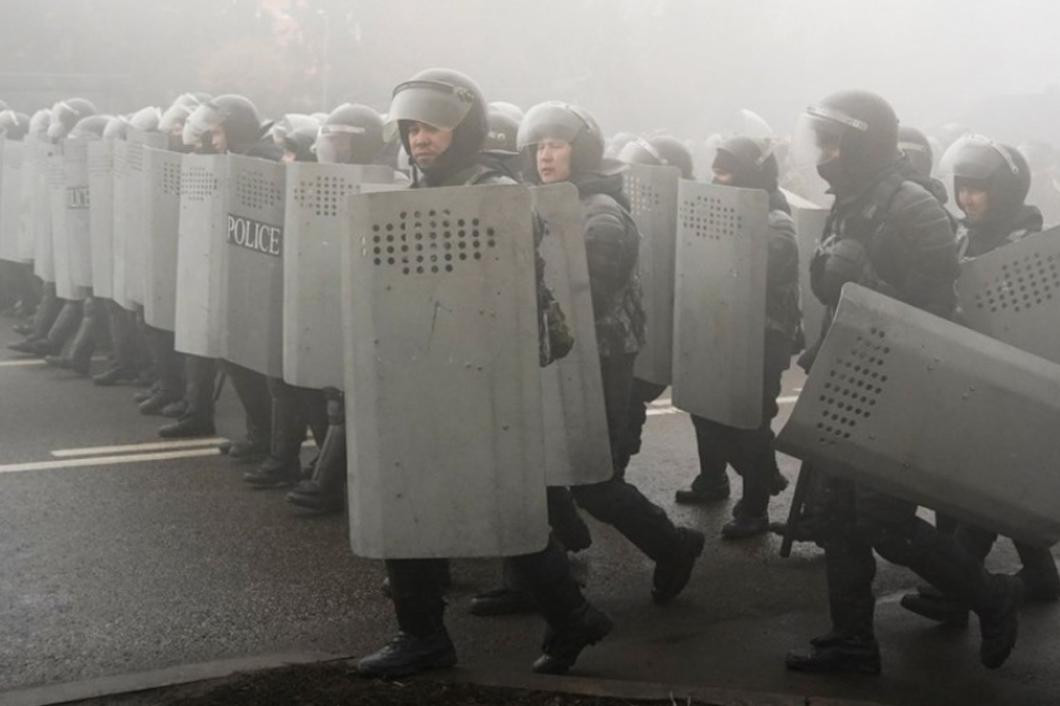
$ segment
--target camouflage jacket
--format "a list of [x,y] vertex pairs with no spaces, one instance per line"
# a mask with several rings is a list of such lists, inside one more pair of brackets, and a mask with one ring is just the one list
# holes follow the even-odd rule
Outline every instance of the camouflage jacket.
[[645,340],[645,314],[637,265],[640,241],[640,234],[629,212],[628,202],[624,193],[621,174],[589,174],[572,180],[579,192],[583,208],[587,261],[599,353],[604,357],[638,352]]

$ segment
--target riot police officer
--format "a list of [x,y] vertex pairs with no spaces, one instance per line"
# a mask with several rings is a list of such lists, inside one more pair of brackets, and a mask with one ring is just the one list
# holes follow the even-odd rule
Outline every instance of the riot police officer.
[[[719,145],[713,163],[714,183],[739,188],[765,190],[769,196],[765,339],[763,357],[763,421],[758,428],[751,430],[738,429],[693,415],[692,420],[696,432],[701,471],[688,494],[697,500],[702,496],[717,497],[719,488],[727,489],[726,465],[730,465],[743,477],[743,497],[735,506],[732,520],[722,528],[722,537],[739,540],[769,531],[768,506],[769,496],[780,493],[787,485],[776,463],[771,422],[779,411],[777,399],[781,389],[781,374],[788,368],[801,323],[799,304],[799,258],[795,228],[787,201],[778,185],[778,166],[769,140],[736,136],[724,139]],[[679,502],[689,500],[678,493]]]
[[[187,118],[183,132],[183,143],[194,146],[197,152],[212,154],[228,152],[279,161],[281,151],[269,137],[254,104],[243,96],[229,94],[213,98],[199,105]],[[237,462],[254,462],[263,460],[270,447],[271,425],[271,400],[264,375],[225,360],[223,367],[233,384],[246,415],[246,438],[228,446],[228,457]],[[185,355],[185,413],[174,423],[159,429],[159,436],[169,438],[210,435],[214,432],[214,380],[217,367],[212,359],[191,355]]]
[[[304,413],[308,415],[307,407],[320,405],[319,396],[323,395],[326,412],[326,428],[318,457],[312,467],[312,475],[298,483],[286,496],[288,502],[297,507],[319,513],[340,512],[345,504],[346,470],[345,407],[342,392],[331,387],[321,391],[300,391],[299,397]],[[320,163],[374,164],[384,148],[382,117],[369,106],[348,103],[338,107],[328,115],[321,126],[312,150]]]
[[[1042,230],[1043,217],[1038,208],[1025,203],[1031,182],[1031,172],[1028,163],[1017,149],[973,134],[960,139],[951,146],[942,160],[943,172],[953,177],[952,187],[957,205],[964,214],[958,234],[959,247],[963,260],[971,260],[1016,242]],[[1023,565],[1017,576],[1022,580],[1028,600],[1051,602],[1060,599],[1060,579],[1049,548],[1012,540]],[[924,587],[917,593],[905,595],[900,603],[909,610],[944,623],[962,625],[968,621],[968,605],[938,592],[930,587]],[[997,532],[962,522],[956,529],[956,541],[981,562],[985,560],[997,538]]]
[[[825,237],[811,265],[811,286],[816,296],[829,308],[836,307],[843,284],[854,281],[942,317],[951,317],[955,307],[954,282],[958,273],[957,243],[949,221],[937,199],[902,174],[898,146],[898,120],[891,106],[878,95],[862,91],[841,91],[806,109],[795,148],[808,156],[835,195]],[[960,598],[979,615],[982,640],[979,659],[987,667],[996,668],[1006,660],[1015,644],[1022,587],[1015,578],[988,574],[979,562],[949,536],[918,517],[914,504],[875,492],[857,483],[830,476],[828,482],[824,545],[832,631],[811,641],[810,651],[788,653],[787,668],[801,671],[878,673],[881,659],[874,631],[874,550],[889,561],[908,567],[945,594]]]
[[[514,183],[480,158],[488,130],[486,104],[477,85],[464,74],[446,69],[429,69],[396,87],[387,123],[396,128],[413,163],[413,188]],[[443,622],[444,604],[439,566],[445,560],[409,559],[385,561],[400,633],[389,645],[357,662],[360,673],[370,676],[402,675],[456,664],[456,653]],[[510,558],[511,565],[532,595],[548,624],[543,654],[534,664],[535,672],[566,673],[583,649],[608,635],[612,622],[587,602],[570,573],[565,552],[552,540],[542,552]],[[549,325],[542,325],[539,342],[542,364],[547,364],[553,356],[566,354],[572,344],[551,316]],[[544,315],[555,310],[538,266],[538,303]]]
[[696,530],[676,527],[662,509],[650,501],[625,479],[634,359],[644,340],[645,317],[637,268],[640,235],[630,214],[619,163],[604,164],[604,138],[594,118],[580,107],[558,102],[545,102],[530,109],[519,128],[519,147],[528,154],[528,167],[537,182],[548,184],[569,181],[577,187],[583,208],[586,251],[610,442],[615,475],[606,482],[576,487],[571,490],[578,504],[598,519],[613,526],[656,563],[651,597],[658,603],[670,602],[685,586],[704,544],[704,536]]
[[[1,261],[3,283],[7,290],[7,311],[20,318],[28,317],[35,309],[39,294],[34,285],[32,265],[20,262]],[[28,115],[5,108],[0,114],[0,139],[22,142],[28,132],[30,119]],[[30,322],[18,323],[14,328],[17,333],[28,334],[33,330]]]

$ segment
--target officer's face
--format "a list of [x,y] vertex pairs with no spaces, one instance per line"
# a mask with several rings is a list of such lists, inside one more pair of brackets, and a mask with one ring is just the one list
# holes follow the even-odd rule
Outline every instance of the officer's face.
[[716,184],[728,186],[732,186],[735,178],[732,173],[722,169],[715,167],[712,168],[713,174],[713,182]]
[[957,197],[958,205],[965,214],[971,223],[977,223],[983,221],[986,217],[989,207],[989,196],[986,190],[966,185],[959,186]]
[[228,152],[227,137],[223,126],[218,126],[211,131],[203,139],[209,139],[216,153],[221,154]]
[[281,158],[281,161],[287,163],[293,163],[297,161],[297,156],[295,152],[289,150],[285,150]]
[[437,128],[421,122],[411,122],[408,128],[407,136],[412,159],[418,167],[430,169],[450,146],[453,139],[453,131]]
[[571,175],[571,167],[572,145],[567,141],[555,139],[542,140],[537,144],[536,159],[536,164],[539,177],[542,183],[547,184],[561,182],[569,180]]

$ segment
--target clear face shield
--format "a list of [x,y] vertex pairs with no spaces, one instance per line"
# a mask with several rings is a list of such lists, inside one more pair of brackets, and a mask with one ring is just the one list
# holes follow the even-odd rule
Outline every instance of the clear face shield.
[[952,207],[959,209],[958,198],[958,180],[985,186],[993,175],[1000,170],[1006,170],[1015,175],[1019,174],[1019,167],[1008,152],[997,143],[986,136],[975,134],[966,134],[954,142],[945,152],[939,162],[937,173],[938,177],[950,192]]
[[559,103],[545,103],[531,108],[520,125],[517,140],[517,146],[520,151],[545,140],[559,140],[573,144],[580,131],[591,128],[587,120],[580,115],[570,105]]
[[6,110],[0,111],[0,139],[5,139],[9,129],[17,125],[18,119],[16,113],[12,110],[8,109]]
[[384,140],[390,142],[397,138],[401,121],[411,121],[423,123],[442,130],[454,130],[470,112],[474,99],[474,94],[468,89],[441,82],[425,80],[413,80],[398,85],[394,92],[383,130]]
[[182,142],[188,146],[195,146],[200,144],[204,139],[208,139],[212,132],[223,125],[225,116],[213,106],[209,104],[202,104],[189,114],[185,122],[182,133]]
[[355,142],[359,136],[366,134],[366,129],[358,126],[344,125],[324,125],[320,129],[313,148],[319,162],[326,163],[353,163],[355,154]]
[[190,115],[193,109],[189,106],[182,104],[174,104],[163,113],[158,124],[159,131],[171,135],[176,134],[179,136],[182,132],[187,119]]

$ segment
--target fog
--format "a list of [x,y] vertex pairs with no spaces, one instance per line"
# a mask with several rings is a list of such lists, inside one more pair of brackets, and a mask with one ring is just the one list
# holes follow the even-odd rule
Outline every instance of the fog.
[[507,100],[526,106],[550,98],[577,102],[596,114],[607,132],[663,130],[695,139],[725,128],[738,108],[752,108],[784,134],[807,104],[836,89],[858,87],[880,92],[894,104],[904,122],[929,130],[953,120],[1002,140],[1044,139],[1060,143],[1060,45],[1055,36],[1060,7],[1045,1],[1002,3],[979,0],[804,1],[582,0],[448,0],[444,2],[377,0],[39,0],[10,11],[0,30],[0,97],[24,112],[69,95],[87,95],[110,113],[166,102],[185,90],[247,94],[267,114],[328,109],[344,101],[365,102],[384,111],[393,85],[420,69],[433,65],[462,69],[480,82],[490,100]]

